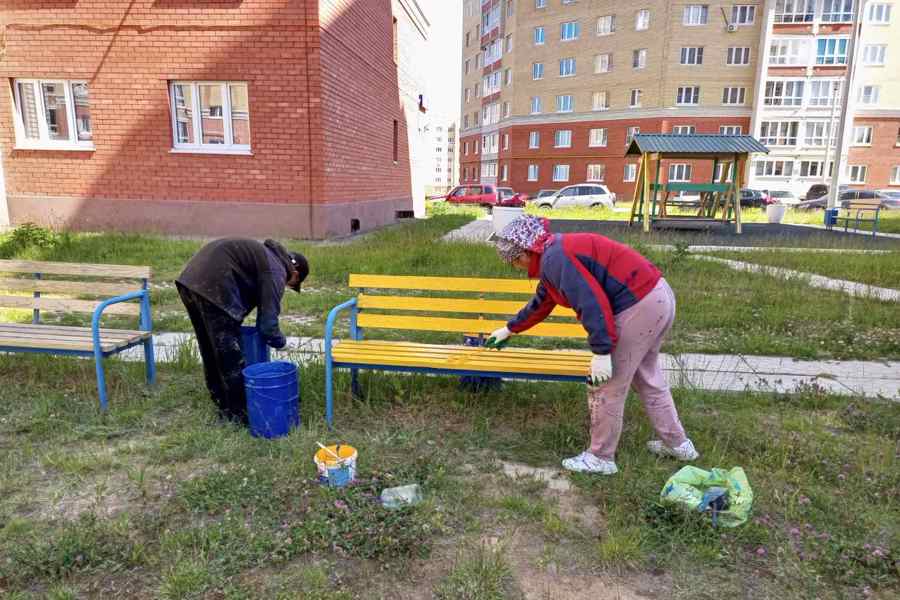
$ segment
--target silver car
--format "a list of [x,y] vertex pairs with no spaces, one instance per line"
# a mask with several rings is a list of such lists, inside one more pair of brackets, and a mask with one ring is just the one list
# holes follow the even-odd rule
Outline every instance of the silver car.
[[604,184],[578,184],[565,187],[551,196],[538,199],[536,203],[539,208],[591,207],[599,207],[614,208],[616,197]]

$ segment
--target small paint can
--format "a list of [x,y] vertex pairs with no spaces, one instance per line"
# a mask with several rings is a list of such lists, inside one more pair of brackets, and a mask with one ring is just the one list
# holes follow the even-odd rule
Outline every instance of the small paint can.
[[319,449],[314,456],[314,461],[317,467],[319,480],[331,487],[343,487],[355,480],[358,454],[355,448],[348,445],[339,444],[326,447],[327,449]]

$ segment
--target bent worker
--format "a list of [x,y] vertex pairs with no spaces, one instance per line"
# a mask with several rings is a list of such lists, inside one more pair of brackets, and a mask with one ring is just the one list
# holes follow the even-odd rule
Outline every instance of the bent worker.
[[633,249],[600,235],[588,233],[551,234],[544,219],[532,216],[520,216],[502,230],[496,245],[502,259],[540,280],[534,297],[506,326],[492,333],[486,345],[502,348],[513,333],[520,333],[543,321],[557,305],[572,308],[588,334],[588,342],[593,353],[588,391],[590,418],[590,448],[577,456],[564,460],[562,464],[568,470],[609,475],[616,473],[615,455],[622,429],[624,406],[629,389],[633,385],[643,402],[646,412],[659,439],[648,442],[648,450],[689,462],[699,456],[680,423],[666,377],[659,364],[659,350],[675,318],[675,297],[659,269]]
[[240,345],[242,322],[253,309],[257,309],[257,327],[266,344],[277,349],[286,346],[286,340],[279,327],[280,305],[286,286],[298,292],[309,271],[308,262],[302,254],[289,252],[278,242],[267,240],[263,243],[251,239],[225,238],[208,243],[192,257],[176,281],[177,289],[194,328],[203,364],[207,388],[222,418],[247,425],[248,418],[244,382],[242,372],[246,365]]

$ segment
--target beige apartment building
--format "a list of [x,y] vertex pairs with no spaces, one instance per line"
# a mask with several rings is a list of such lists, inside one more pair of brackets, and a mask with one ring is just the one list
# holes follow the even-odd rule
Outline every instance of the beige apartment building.
[[[759,134],[771,105],[766,103],[767,81],[800,74],[784,69],[769,53],[782,51],[771,43],[783,35],[848,35],[853,23],[843,21],[843,4],[853,0],[772,0],[713,2],[647,0],[630,3],[608,0],[465,0],[463,23],[463,79],[460,140],[460,181],[499,183],[530,194],[586,181],[601,181],[621,197],[631,197],[637,164],[623,156],[628,140],[636,132]],[[858,111],[857,118],[874,120],[873,128],[889,131],[892,126],[894,85],[900,85],[895,61],[900,55],[887,49],[883,65],[860,67],[858,81],[875,78],[880,83],[881,104]],[[711,179],[710,165],[688,162],[665,165],[669,181],[702,181]],[[817,57],[811,52],[803,76],[844,78],[847,66],[815,64]],[[770,166],[762,166],[764,185],[776,190],[785,185],[802,187],[806,182],[773,178]],[[871,43],[890,45],[896,19],[887,18],[889,25],[871,34]],[[894,176],[890,168],[873,164],[867,184],[877,180],[887,186]],[[786,23],[799,4],[813,8],[812,22]],[[850,159],[855,160],[856,148],[850,147]],[[750,166],[751,178],[760,167]]]

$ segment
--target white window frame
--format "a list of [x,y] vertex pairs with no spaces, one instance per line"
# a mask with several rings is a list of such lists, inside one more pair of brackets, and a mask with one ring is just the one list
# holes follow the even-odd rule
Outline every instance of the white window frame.
[[732,5],[732,15],[731,24],[739,26],[744,26],[753,25],[755,22],[756,6],[744,4],[745,5]]
[[[846,65],[848,60],[849,38],[845,36],[829,36],[816,38],[816,43],[815,64],[819,66],[835,66]],[[820,53],[820,44],[824,42],[824,53]],[[843,41],[843,53],[841,53],[841,47]]]
[[[805,93],[807,105],[811,107],[830,107],[841,100],[843,82],[839,80],[833,80],[815,79],[810,82],[808,93]],[[824,96],[814,93],[817,91],[821,92],[822,88],[827,85],[828,95]],[[834,84],[838,83],[836,91]]]
[[682,47],[680,54],[680,64],[687,66],[695,66],[703,64],[703,59],[704,49],[701,45],[696,47]]
[[681,106],[691,106],[700,104],[700,86],[679,86],[676,91],[676,105]]
[[693,135],[696,131],[696,127],[693,125],[677,125],[672,127],[671,133],[677,135]]
[[682,25],[691,27],[702,26],[708,24],[708,17],[709,9],[708,5],[701,4],[684,5]]
[[651,20],[651,14],[650,9],[639,9],[635,14],[635,31],[645,31],[649,29]]
[[546,8],[547,4],[547,0],[535,0],[535,9],[542,9]]
[[604,163],[595,163],[587,165],[586,182],[605,182],[606,166]]
[[892,3],[878,2],[876,3],[870,3],[865,7],[867,8],[865,18],[868,25],[885,26],[890,24],[891,19]]
[[880,86],[876,85],[861,85],[858,89],[857,100],[860,105],[867,105],[869,106],[878,104],[880,93]]
[[827,121],[818,121],[810,120],[805,122],[804,127],[803,146],[807,147],[818,148],[833,147],[835,144],[834,136],[836,128],[832,127],[831,123]]
[[885,66],[886,60],[887,44],[866,44],[863,49],[863,64],[866,66]]
[[648,49],[643,48],[633,50],[633,56],[632,67],[637,70],[641,69],[645,69],[647,66],[647,61]]
[[533,45],[544,45],[546,42],[546,34],[544,26],[538,26],[533,28]]
[[509,179],[509,164],[505,162],[502,166],[501,171],[501,181],[508,181]]
[[777,146],[792,147],[797,146],[800,133],[800,122],[795,120],[786,120],[782,121],[774,120],[765,120],[760,123],[760,133],[758,138],[761,143],[768,146]]
[[867,173],[868,169],[867,165],[849,165],[848,170],[848,176],[850,184],[865,184],[867,179]]
[[775,8],[774,22],[779,24],[786,23],[812,23],[815,17],[815,8],[816,0],[777,0]]
[[634,136],[640,133],[640,126],[631,126],[626,129],[626,145],[630,145],[633,140]]
[[574,111],[574,95],[569,94],[556,95],[556,113],[570,113]]
[[504,71],[504,86],[508,86],[512,85],[513,79],[513,72],[511,68],[506,68]]
[[612,53],[601,53],[594,56],[594,74],[602,74],[611,72],[613,67],[613,57]]
[[629,98],[629,108],[640,108],[642,105],[642,89],[638,88],[630,89]]
[[761,178],[779,178],[792,177],[794,168],[794,160],[770,159],[756,161],[754,169],[755,176]]
[[796,79],[773,79],[766,81],[764,88],[764,105],[769,106],[799,107],[803,105],[806,87],[804,80]]
[[[42,79],[22,78],[13,80],[14,103],[13,107],[14,115],[15,149],[44,150],[59,150],[90,151],[95,149],[93,138],[94,127],[93,114],[91,116],[91,140],[79,140],[75,111],[74,96],[72,92],[72,86],[82,84],[88,86],[88,98],[90,103],[90,85],[88,81],[77,79],[70,80],[60,79]],[[69,139],[65,140],[55,140],[50,138],[49,125],[47,121],[44,96],[42,84],[52,84],[61,85],[64,90],[64,99],[66,106],[66,116]],[[31,139],[26,137],[24,120],[22,116],[19,84],[31,85],[35,100],[35,107],[38,125],[38,139]]]
[[555,182],[565,182],[569,181],[570,173],[570,164],[556,164],[553,168],[553,176],[552,180]]
[[890,185],[900,185],[900,165],[896,165],[892,167]]
[[746,88],[738,86],[731,86],[723,88],[722,104],[730,106],[740,106],[746,104]]
[[612,15],[605,15],[598,17],[596,31],[597,36],[605,36],[614,34],[616,30],[616,17],[613,13]]
[[[798,175],[801,179],[819,179],[823,177],[824,173],[825,163],[824,161],[809,160],[801,160]],[[833,162],[829,162],[829,177],[833,172]]]
[[807,66],[810,61],[810,38],[798,37],[776,38],[771,41],[768,54],[768,64],[774,66]]
[[859,126],[853,126],[852,146],[872,146],[873,140],[873,126],[867,125],[861,125]]
[[540,131],[530,131],[529,136],[529,144],[528,149],[540,149]]
[[688,163],[671,163],[669,166],[667,175],[667,182],[672,182],[689,183],[692,179],[692,165]]
[[554,134],[554,148],[572,148],[572,130],[556,130]]
[[544,63],[540,62],[536,62],[532,64],[532,80],[536,81],[538,80],[542,80],[544,76]]
[[559,76],[564,78],[567,77],[573,77],[577,74],[576,71],[576,67],[577,65],[575,57],[567,57],[559,60]]
[[823,23],[847,23],[852,22],[854,4],[854,0],[824,0],[823,3],[822,13],[820,18]]
[[726,63],[727,66],[750,66],[752,53],[751,47],[746,47],[737,46],[727,48]]
[[542,103],[542,98],[539,96],[532,96],[530,103],[530,114],[534,115],[536,114],[540,114],[543,112]]
[[[732,182],[733,178],[733,168],[731,164],[725,163],[716,163],[716,169],[714,175],[714,182],[722,182],[724,174],[724,182],[728,183]],[[723,171],[727,166],[728,168],[727,172]]]
[[561,23],[560,28],[560,41],[565,42],[574,41],[580,38],[580,22],[576,20]]
[[609,95],[608,91],[597,91],[592,93],[592,102],[591,106],[593,111],[604,111],[609,110]]
[[637,163],[626,163],[624,166],[623,178],[623,182],[632,182],[636,181],[637,171]]
[[722,125],[719,129],[719,135],[742,135],[742,126],[738,125]]
[[589,147],[593,148],[602,147],[607,147],[608,143],[608,128],[591,128],[589,131]]
[[534,182],[539,180],[539,164],[529,164],[528,167],[527,177],[527,181]]
[[[235,85],[243,85],[248,87],[248,103],[249,101],[249,83],[241,81],[190,81],[176,80],[169,82],[170,118],[173,144],[171,152],[178,153],[236,154],[245,155],[251,154],[251,144],[234,144],[233,139],[233,129],[230,86]],[[222,112],[223,128],[225,143],[221,144],[204,144],[200,141],[202,137],[202,115],[200,109],[200,98],[199,87],[206,85],[218,85],[223,86],[224,90],[222,94],[223,102]],[[177,143],[177,112],[175,108],[175,85],[191,85],[193,105],[192,109],[194,138],[195,144]]]

